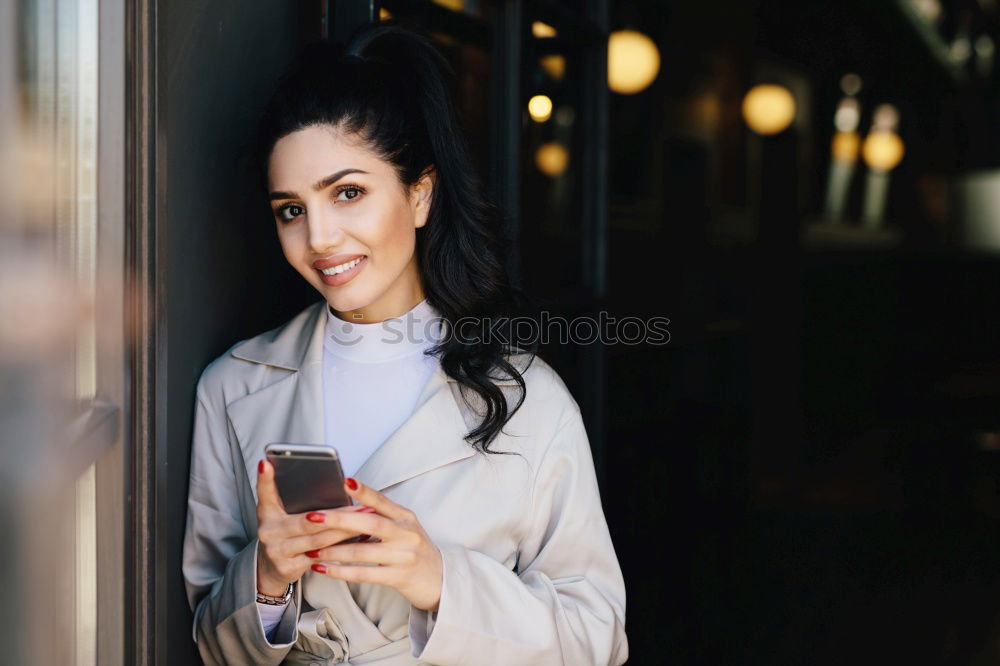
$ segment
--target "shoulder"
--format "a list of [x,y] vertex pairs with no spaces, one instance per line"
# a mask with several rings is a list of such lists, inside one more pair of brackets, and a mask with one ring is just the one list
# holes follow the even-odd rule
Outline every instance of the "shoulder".
[[281,325],[248,338],[240,340],[233,344],[204,368],[197,383],[198,398],[205,401],[221,401],[224,405],[257,389],[267,376],[276,372],[287,374],[288,369],[283,369],[280,363],[281,357],[277,355],[279,363],[275,365],[264,362],[283,341],[282,351],[303,350],[311,330],[310,324],[324,303],[320,301],[309,306]]
[[[507,358],[522,376],[525,384],[524,398],[521,406],[511,419],[510,424],[512,431],[530,433],[533,438],[540,436],[546,439],[554,435],[568,423],[581,420],[580,408],[575,398],[557,371],[540,356],[519,352]],[[508,377],[499,382],[513,408],[520,396],[520,391],[516,384]]]
[[527,393],[531,394],[532,402],[549,408],[558,407],[560,413],[566,411],[574,411],[579,412],[578,404],[563,380],[554,368],[541,357],[536,355],[518,354],[515,360],[515,367],[519,367],[521,363],[525,366],[521,374],[525,381]]
[[196,391],[198,400],[216,407],[223,407],[233,401],[239,393],[248,393],[249,391],[242,392],[237,388],[241,385],[249,385],[257,368],[252,364],[233,356],[231,353],[252,337],[235,343],[222,354],[210,362],[202,371],[197,383]]

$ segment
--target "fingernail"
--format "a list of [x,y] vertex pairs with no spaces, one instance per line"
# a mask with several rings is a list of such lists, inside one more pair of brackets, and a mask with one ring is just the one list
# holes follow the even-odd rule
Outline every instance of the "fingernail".
[[354,510],[357,512],[374,513],[376,512],[374,508],[366,506],[363,506]]
[[358,489],[358,482],[354,478],[348,477],[345,481],[345,483],[350,490],[355,491]]
[[306,515],[306,519],[312,522],[317,523],[321,523],[325,522],[325,513],[321,512],[311,512]]
[[328,570],[324,564],[317,563],[312,565],[311,566],[312,570],[318,573],[325,574]]
[[263,459],[259,461],[258,466],[258,474],[263,474],[264,470],[264,461]]
[[315,559],[319,558],[319,551],[317,550],[310,550],[312,551],[308,551],[304,554],[309,557]]

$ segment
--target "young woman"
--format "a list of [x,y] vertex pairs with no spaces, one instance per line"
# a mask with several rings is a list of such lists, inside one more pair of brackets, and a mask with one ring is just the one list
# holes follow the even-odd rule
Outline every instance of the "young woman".
[[[323,297],[281,327],[237,344],[206,368],[198,383],[183,568],[199,650],[207,664],[585,664],[622,664],[627,657],[624,585],[600,503],[588,440],[577,404],[557,374],[525,345],[513,346],[495,320],[513,308],[494,210],[484,199],[449,94],[447,64],[427,38],[396,25],[366,27],[343,51],[324,44],[310,48],[282,81],[265,112],[260,134],[260,152],[280,244],[287,260]],[[330,443],[341,453],[353,506],[290,516],[284,511],[264,449],[270,443]]]

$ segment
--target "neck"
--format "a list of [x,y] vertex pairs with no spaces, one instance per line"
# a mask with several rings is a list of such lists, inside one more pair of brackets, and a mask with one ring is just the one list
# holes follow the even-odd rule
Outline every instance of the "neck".
[[423,351],[440,340],[442,332],[441,317],[424,299],[408,311],[399,316],[376,323],[357,324],[340,319],[328,308],[324,348],[336,356],[359,362],[374,362],[385,361]]
[[330,305],[329,309],[335,317],[353,324],[374,324],[399,317],[410,311],[418,304],[426,298],[424,293],[415,262],[411,263],[391,288],[374,302],[366,306],[352,310],[338,311]]

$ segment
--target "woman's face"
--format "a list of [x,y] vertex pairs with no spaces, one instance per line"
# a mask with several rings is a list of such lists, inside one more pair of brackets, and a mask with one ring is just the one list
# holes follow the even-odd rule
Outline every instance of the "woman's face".
[[269,191],[279,239],[286,260],[320,292],[340,318],[357,323],[374,323],[404,314],[424,298],[415,252],[416,229],[426,224],[434,181],[434,171],[427,173],[411,188],[403,187],[392,164],[380,158],[355,135],[347,134],[331,126],[310,126],[279,139],[269,159]]

